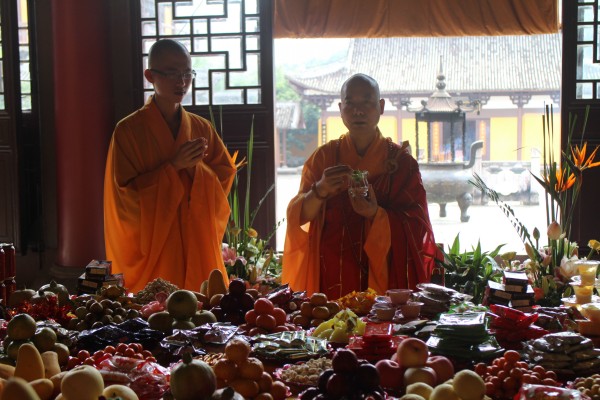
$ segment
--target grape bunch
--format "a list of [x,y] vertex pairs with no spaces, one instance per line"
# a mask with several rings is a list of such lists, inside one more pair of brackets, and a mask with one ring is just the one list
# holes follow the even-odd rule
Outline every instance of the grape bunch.
[[365,399],[368,397],[374,400],[385,400],[385,393],[383,389],[380,385],[380,379],[379,374],[375,366],[363,360],[359,360],[353,351],[348,349],[340,349],[333,355],[332,362],[332,369],[326,369],[320,374],[317,387],[312,387],[301,392],[299,396],[300,400],[321,400],[330,399],[334,400],[343,398],[352,399]]
[[245,282],[241,279],[237,278],[230,281],[227,294],[221,295],[216,295],[211,298],[211,306],[214,307],[210,310],[216,317],[218,321],[230,322],[235,325],[239,325],[243,323],[245,313],[253,308],[255,300],[253,296],[247,292]]

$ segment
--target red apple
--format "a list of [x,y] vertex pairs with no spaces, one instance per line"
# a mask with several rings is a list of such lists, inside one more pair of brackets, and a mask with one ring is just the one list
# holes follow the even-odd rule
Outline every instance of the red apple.
[[450,360],[444,356],[439,355],[430,356],[427,360],[426,366],[431,368],[435,371],[437,376],[437,380],[436,385],[438,385],[445,382],[453,377],[455,372],[454,366]]
[[427,345],[422,340],[410,337],[412,338],[407,338],[401,341],[397,348],[398,362],[403,368],[416,367],[421,367],[425,366],[429,353]]
[[437,379],[436,372],[432,368],[428,367],[411,367],[406,369],[404,373],[404,382],[405,386],[415,383],[420,382],[425,383],[432,387],[436,386]]
[[404,371],[399,364],[393,361],[386,359],[382,359],[377,362],[375,366],[379,374],[380,380],[380,385],[385,388],[395,389],[399,389],[403,388],[403,377]]

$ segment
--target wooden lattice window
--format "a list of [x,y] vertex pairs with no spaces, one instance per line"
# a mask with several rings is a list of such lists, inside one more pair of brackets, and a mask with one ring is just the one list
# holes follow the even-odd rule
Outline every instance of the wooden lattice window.
[[[178,40],[189,49],[192,60],[192,69],[196,70],[197,75],[190,91],[183,100],[183,105],[233,105],[262,104],[262,98],[260,76],[260,25],[258,0],[141,0],[141,22],[143,67],[147,68],[147,55],[151,46],[156,40],[167,38]],[[144,80],[144,96],[146,100],[153,92],[152,86]]]
[[21,110],[31,110],[32,106],[31,95],[31,84],[29,34],[28,11],[27,0],[16,0],[18,34],[19,56],[20,78],[21,106]]
[[579,0],[577,7],[577,46],[576,69],[576,99],[596,100],[600,98],[600,33],[598,29],[600,21],[599,18],[599,4],[598,0],[590,1]]
[[4,67],[5,57],[4,59],[3,45],[4,39],[2,35],[2,31],[1,27],[4,22],[2,13],[2,9],[0,6],[0,110],[6,110],[5,101],[5,88],[4,84],[5,76]]

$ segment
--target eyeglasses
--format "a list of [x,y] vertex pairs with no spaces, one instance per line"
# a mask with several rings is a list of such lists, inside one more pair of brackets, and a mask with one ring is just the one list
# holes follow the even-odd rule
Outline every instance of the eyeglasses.
[[173,81],[177,81],[183,79],[184,81],[188,81],[195,78],[196,76],[196,72],[194,71],[181,73],[176,71],[170,71],[166,72],[154,69],[150,69],[151,72],[156,73],[169,79]]

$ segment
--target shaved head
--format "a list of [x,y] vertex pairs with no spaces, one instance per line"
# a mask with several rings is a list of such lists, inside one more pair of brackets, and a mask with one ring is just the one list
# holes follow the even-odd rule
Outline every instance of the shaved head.
[[360,73],[353,75],[344,82],[341,89],[341,98],[343,99],[345,98],[348,85],[349,85],[355,82],[361,82],[366,83],[372,87],[375,93],[376,99],[380,99],[380,90],[377,81],[373,78],[365,74]]
[[185,55],[189,58],[190,57],[189,53],[187,49],[184,45],[177,41],[169,39],[163,39],[154,43],[151,47],[148,56],[148,62],[149,68],[155,68],[157,63],[162,59],[163,59],[165,54],[170,53],[180,53]]

